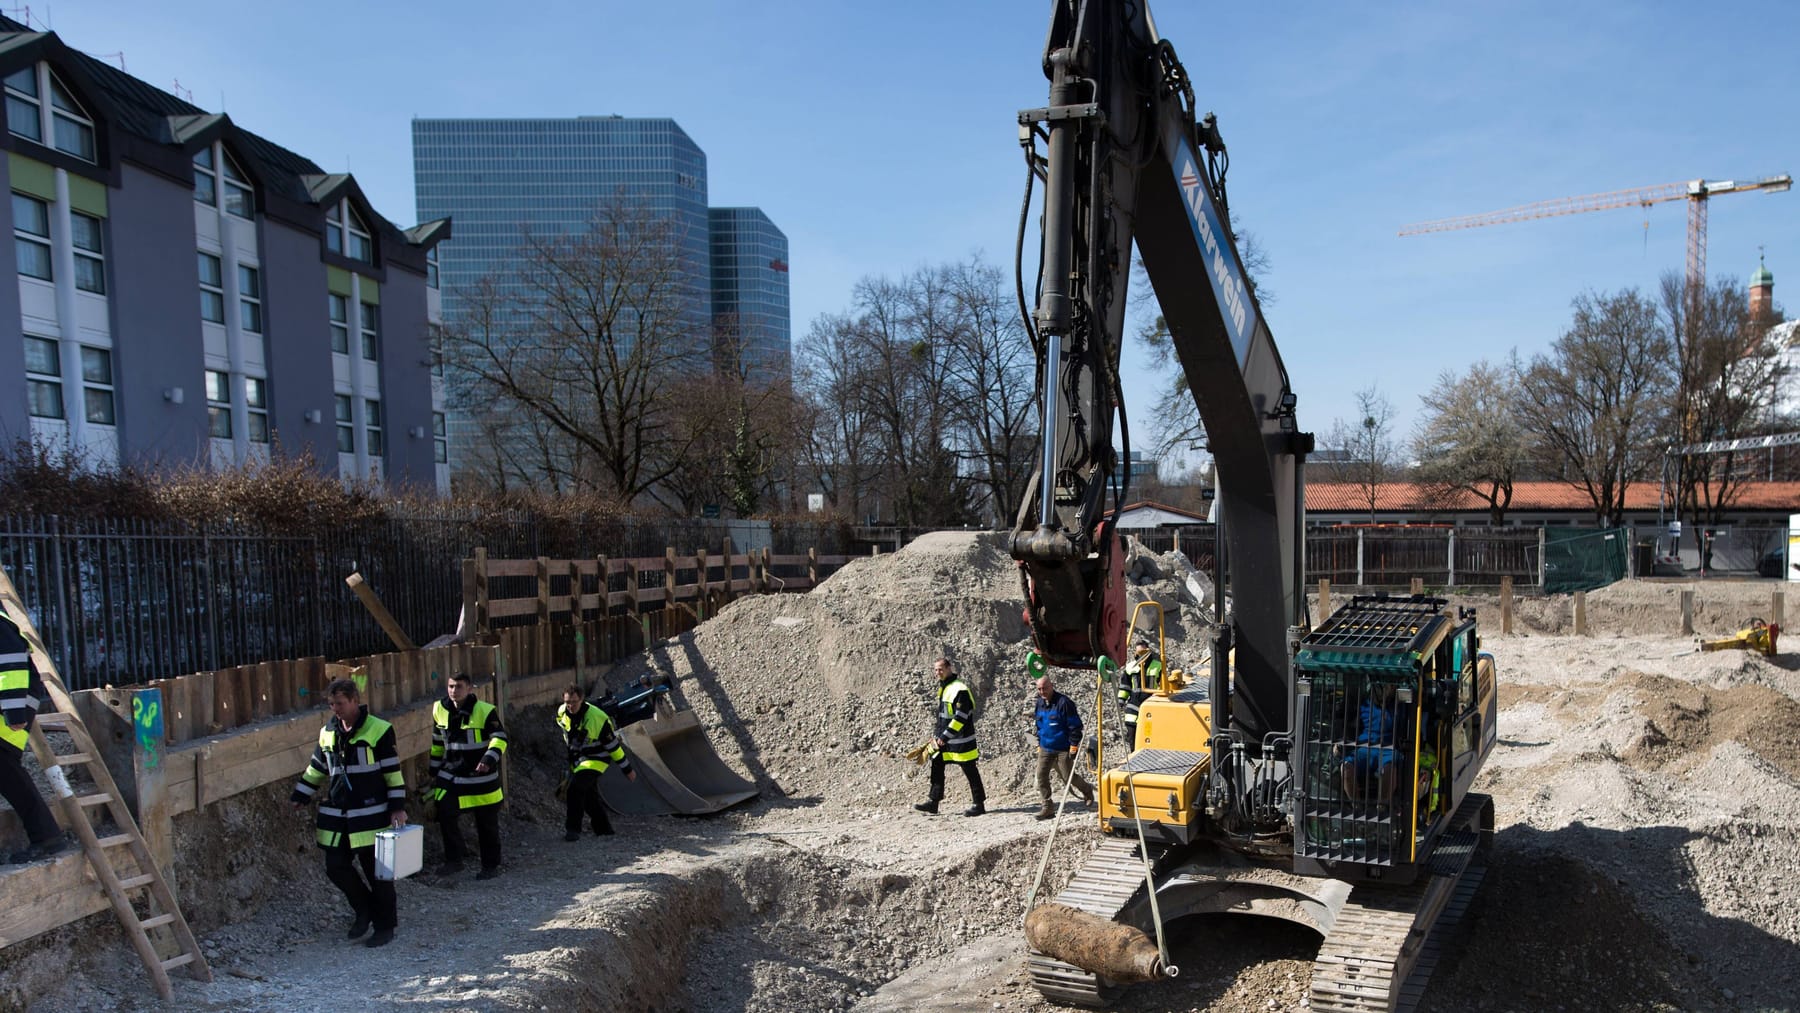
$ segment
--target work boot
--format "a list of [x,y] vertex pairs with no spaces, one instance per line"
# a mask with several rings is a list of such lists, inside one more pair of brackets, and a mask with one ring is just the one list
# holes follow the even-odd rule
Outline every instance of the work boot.
[[365,946],[372,948],[383,946],[390,942],[394,937],[395,929],[391,927],[385,927],[376,929],[366,942]]
[[474,876],[478,880],[491,880],[500,876],[501,872],[499,866],[485,866]]
[[346,934],[347,940],[357,940],[367,933],[371,924],[371,917],[369,913],[359,911],[355,914]]
[[935,800],[926,802],[915,804],[913,808],[918,811],[926,814],[935,815],[939,813],[938,804]]
[[971,817],[985,814],[985,807],[983,802],[977,802],[966,809],[962,814],[966,817]]
[[1086,790],[1081,793],[1084,804],[1092,805],[1095,801],[1095,796],[1092,790]]
[[437,876],[447,876],[454,875],[463,871],[464,865],[461,859],[452,859],[444,862],[437,868]]
[[1052,819],[1055,815],[1055,809],[1050,803],[1044,803],[1040,808],[1035,815],[1035,819],[1041,821]]
[[580,832],[576,830],[565,831],[563,838],[564,842],[574,842],[580,839]]

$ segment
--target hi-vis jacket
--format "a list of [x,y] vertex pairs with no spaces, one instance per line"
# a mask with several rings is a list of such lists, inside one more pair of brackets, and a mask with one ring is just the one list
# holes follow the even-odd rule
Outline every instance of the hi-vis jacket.
[[[432,709],[433,731],[430,753],[429,770],[436,784],[458,800],[458,808],[466,810],[500,803],[503,796],[499,767],[508,742],[497,707],[469,695],[461,708],[444,698],[435,702]],[[484,761],[488,767],[487,773],[476,773],[476,766]]]
[[[22,753],[27,748],[29,727],[46,696],[46,691],[29,653],[29,645],[19,629],[4,612],[0,610],[0,740]],[[13,725],[23,726],[14,730]]]
[[397,752],[397,738],[391,724],[373,715],[363,706],[353,727],[346,731],[334,715],[327,718],[310,762],[293,791],[291,801],[305,803],[320,793],[315,835],[321,847],[336,847],[347,838],[349,848],[373,847],[376,832],[389,826],[391,812],[406,810],[406,790]]
[[936,724],[934,737],[945,742],[938,756],[945,762],[970,762],[978,759],[974,722],[975,700],[969,687],[957,676],[951,676],[940,683]]
[[580,710],[572,717],[563,706],[555,711],[556,722],[563,733],[572,772],[591,771],[603,774],[610,764],[617,764],[622,772],[631,772],[632,766],[610,716],[601,708],[583,700]]

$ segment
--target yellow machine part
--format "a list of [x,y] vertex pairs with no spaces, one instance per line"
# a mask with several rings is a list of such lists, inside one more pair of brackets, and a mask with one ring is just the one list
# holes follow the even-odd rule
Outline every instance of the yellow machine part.
[[1209,765],[1210,705],[1204,701],[1178,701],[1160,692],[1145,700],[1140,708],[1134,757],[1152,749],[1159,754],[1185,754],[1193,761],[1177,770],[1165,763],[1154,769],[1131,769],[1144,764],[1129,763],[1106,770],[1101,776],[1100,811],[1103,829],[1111,830],[1110,820],[1117,818],[1184,826],[1199,817],[1196,803],[1204,789]]
[[1742,649],[1755,651],[1766,656],[1776,655],[1780,628],[1779,624],[1770,624],[1760,619],[1753,619],[1751,625],[1726,638],[1699,642],[1702,652],[1709,652],[1732,649]]

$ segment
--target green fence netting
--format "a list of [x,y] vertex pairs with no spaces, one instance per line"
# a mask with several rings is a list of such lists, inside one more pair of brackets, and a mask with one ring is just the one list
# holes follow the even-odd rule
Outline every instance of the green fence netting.
[[1544,529],[1544,592],[1550,594],[1595,589],[1622,579],[1628,574],[1629,533],[1627,528],[1589,529],[1566,529],[1553,527]]

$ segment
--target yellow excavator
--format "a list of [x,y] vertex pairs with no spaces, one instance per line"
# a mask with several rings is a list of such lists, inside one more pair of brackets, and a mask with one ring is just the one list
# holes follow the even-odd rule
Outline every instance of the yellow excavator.
[[1026,913],[1031,980],[1049,999],[1106,1006],[1130,983],[1175,974],[1168,938],[1181,917],[1208,913],[1268,916],[1307,925],[1322,937],[1308,997],[1313,1011],[1399,1010],[1418,1002],[1437,947],[1478,886],[1495,821],[1491,799],[1470,788],[1496,741],[1496,664],[1481,648],[1474,617],[1430,596],[1356,596],[1313,628],[1305,590],[1304,462],[1315,444],[1297,425],[1296,398],[1235,246],[1226,192],[1227,151],[1213,116],[1196,117],[1193,80],[1140,1],[1055,0],[1042,66],[1050,82],[1049,105],[1018,114],[1030,186],[1044,185],[1039,279],[1026,326],[1039,366],[1039,460],[1008,545],[1020,567],[1034,648],[1047,664],[1113,676],[1126,658],[1131,628],[1124,611],[1123,547],[1113,525],[1128,492],[1118,464],[1129,451],[1119,367],[1133,248],[1139,251],[1216,467],[1218,516],[1210,660],[1201,679],[1165,668],[1140,708],[1132,751],[1100,774],[1102,843],[1057,895]]

